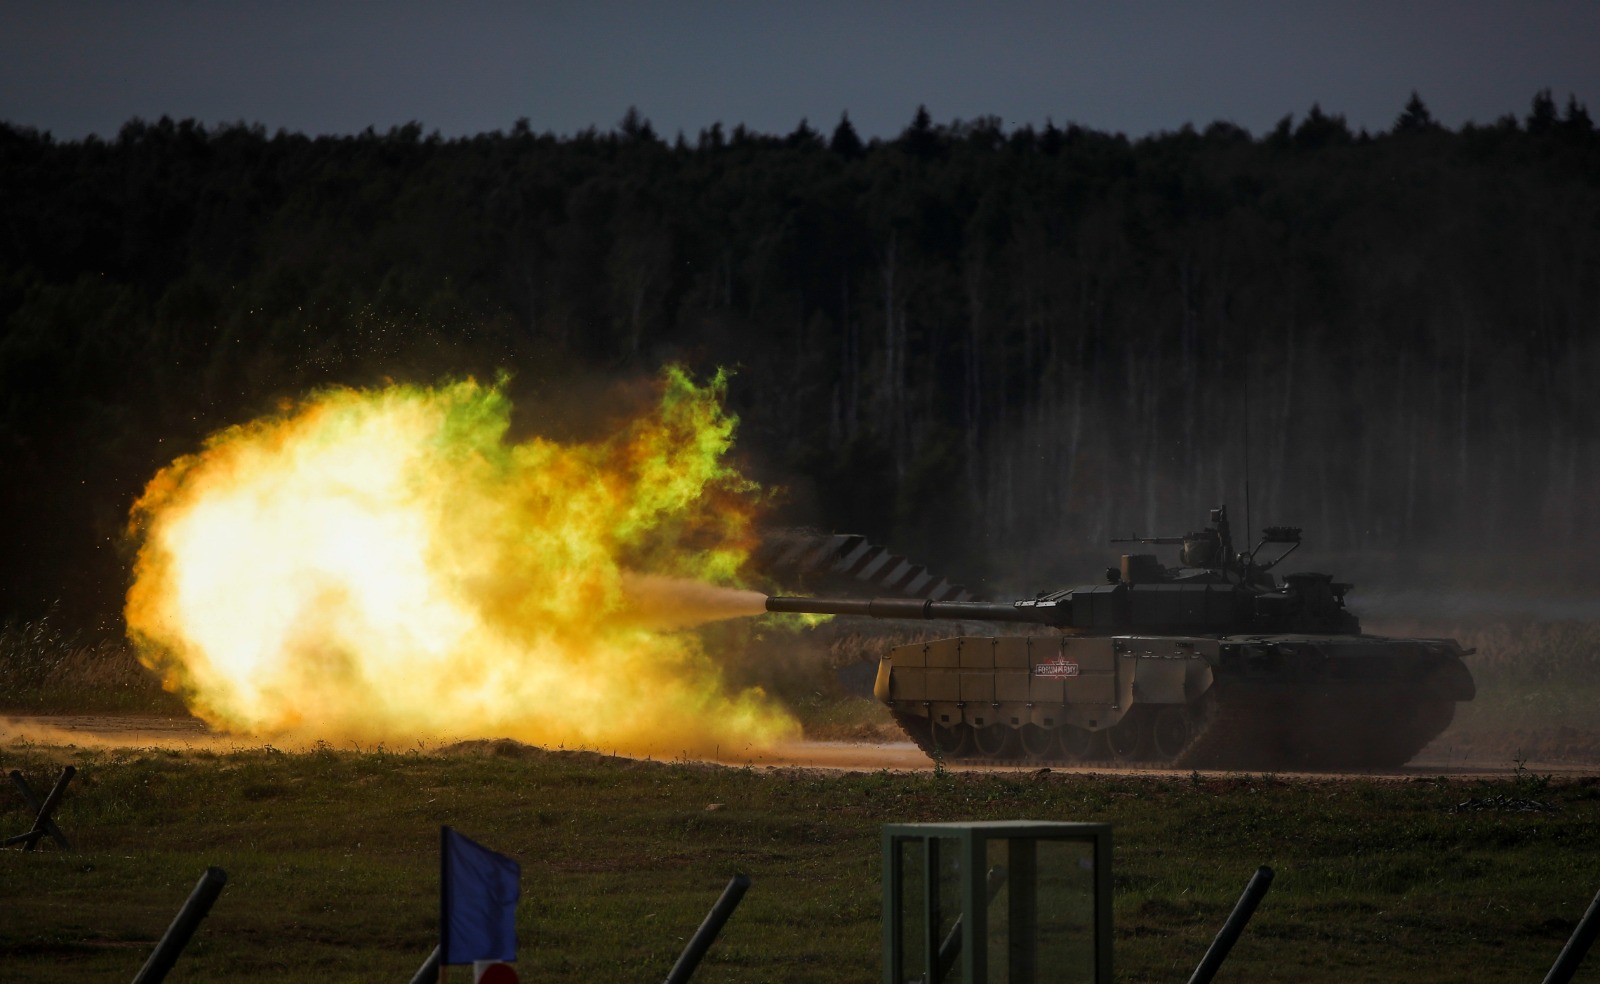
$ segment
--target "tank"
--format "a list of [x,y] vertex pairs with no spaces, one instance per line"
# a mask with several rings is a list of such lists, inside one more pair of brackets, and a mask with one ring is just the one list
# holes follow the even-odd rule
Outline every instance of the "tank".
[[1101,760],[1182,768],[1307,769],[1388,768],[1402,766],[1450,725],[1458,702],[1473,700],[1476,686],[1462,658],[1472,652],[1453,639],[1380,637],[1364,634],[1344,598],[1353,586],[1321,573],[1271,573],[1302,541],[1299,527],[1268,526],[1253,549],[1235,554],[1225,506],[1211,511],[1209,527],[1178,537],[1127,537],[1111,542],[1177,547],[1176,567],[1149,553],[1125,554],[1100,582],[1010,602],[956,601],[925,598],[767,598],[768,612],[1021,624],[1031,628],[991,635],[965,635],[893,648],[880,661],[873,691],[912,740],[935,760],[1050,764]]

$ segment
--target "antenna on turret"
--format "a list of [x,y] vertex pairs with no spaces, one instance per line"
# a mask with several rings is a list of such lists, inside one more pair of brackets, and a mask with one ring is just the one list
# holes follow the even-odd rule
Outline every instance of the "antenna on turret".
[[[1244,484],[1246,519],[1245,544],[1249,544],[1253,535],[1250,504],[1250,439],[1249,424],[1250,414],[1249,385],[1248,378],[1242,388],[1244,408]],[[1249,568],[1253,567],[1254,553],[1253,548],[1249,554],[1246,573],[1248,579]]]

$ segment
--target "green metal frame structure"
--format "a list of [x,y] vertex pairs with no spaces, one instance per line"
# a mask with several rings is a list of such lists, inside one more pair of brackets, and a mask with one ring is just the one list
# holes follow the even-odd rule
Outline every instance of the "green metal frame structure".
[[[1050,981],[1075,980],[1072,968],[1041,966],[1036,946],[1040,933],[1038,895],[1041,876],[1051,876],[1038,866],[1039,844],[1066,842],[1088,847],[1092,862],[1093,982],[1107,984],[1112,981],[1112,844],[1110,824],[995,820],[991,822],[894,824],[882,828],[883,914],[883,984],[1045,984]],[[1004,907],[1007,953],[991,970],[989,910]],[[954,865],[959,871],[959,901],[940,891],[940,876]],[[1005,865],[990,867],[992,842],[1005,841]],[[908,873],[922,882],[911,889],[918,898],[908,898],[902,889]],[[951,901],[958,903],[959,912],[948,912]],[[1001,891],[1007,892],[1002,904],[994,904]],[[908,935],[907,925],[921,927]],[[916,870],[907,872],[907,859]]]

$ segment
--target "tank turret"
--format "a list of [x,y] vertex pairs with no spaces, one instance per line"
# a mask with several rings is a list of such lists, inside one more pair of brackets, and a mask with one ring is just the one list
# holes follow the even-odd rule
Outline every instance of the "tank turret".
[[[1112,542],[1181,546],[1179,567],[1166,567],[1152,554],[1124,554],[1119,567],[1106,569],[1106,584],[1081,586],[1007,603],[894,598],[873,599],[772,597],[767,600],[767,611],[862,616],[897,619],[974,620],[1041,624],[1077,633],[1114,634],[1146,632],[1250,633],[1291,632],[1359,634],[1359,620],[1344,607],[1344,596],[1353,586],[1319,573],[1296,573],[1279,580],[1268,572],[1301,543],[1298,527],[1268,527],[1254,551],[1233,555],[1224,507],[1212,511],[1213,527],[1181,537],[1116,538]],[[1265,563],[1257,561],[1263,548],[1275,544],[1289,547]]]

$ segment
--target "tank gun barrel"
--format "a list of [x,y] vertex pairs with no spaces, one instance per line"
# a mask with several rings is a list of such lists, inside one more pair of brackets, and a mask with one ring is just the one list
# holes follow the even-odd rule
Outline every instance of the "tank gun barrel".
[[1059,624],[1056,609],[1052,606],[1005,603],[938,601],[914,598],[876,598],[870,599],[769,596],[765,604],[768,612],[861,616],[889,619],[973,620]]

